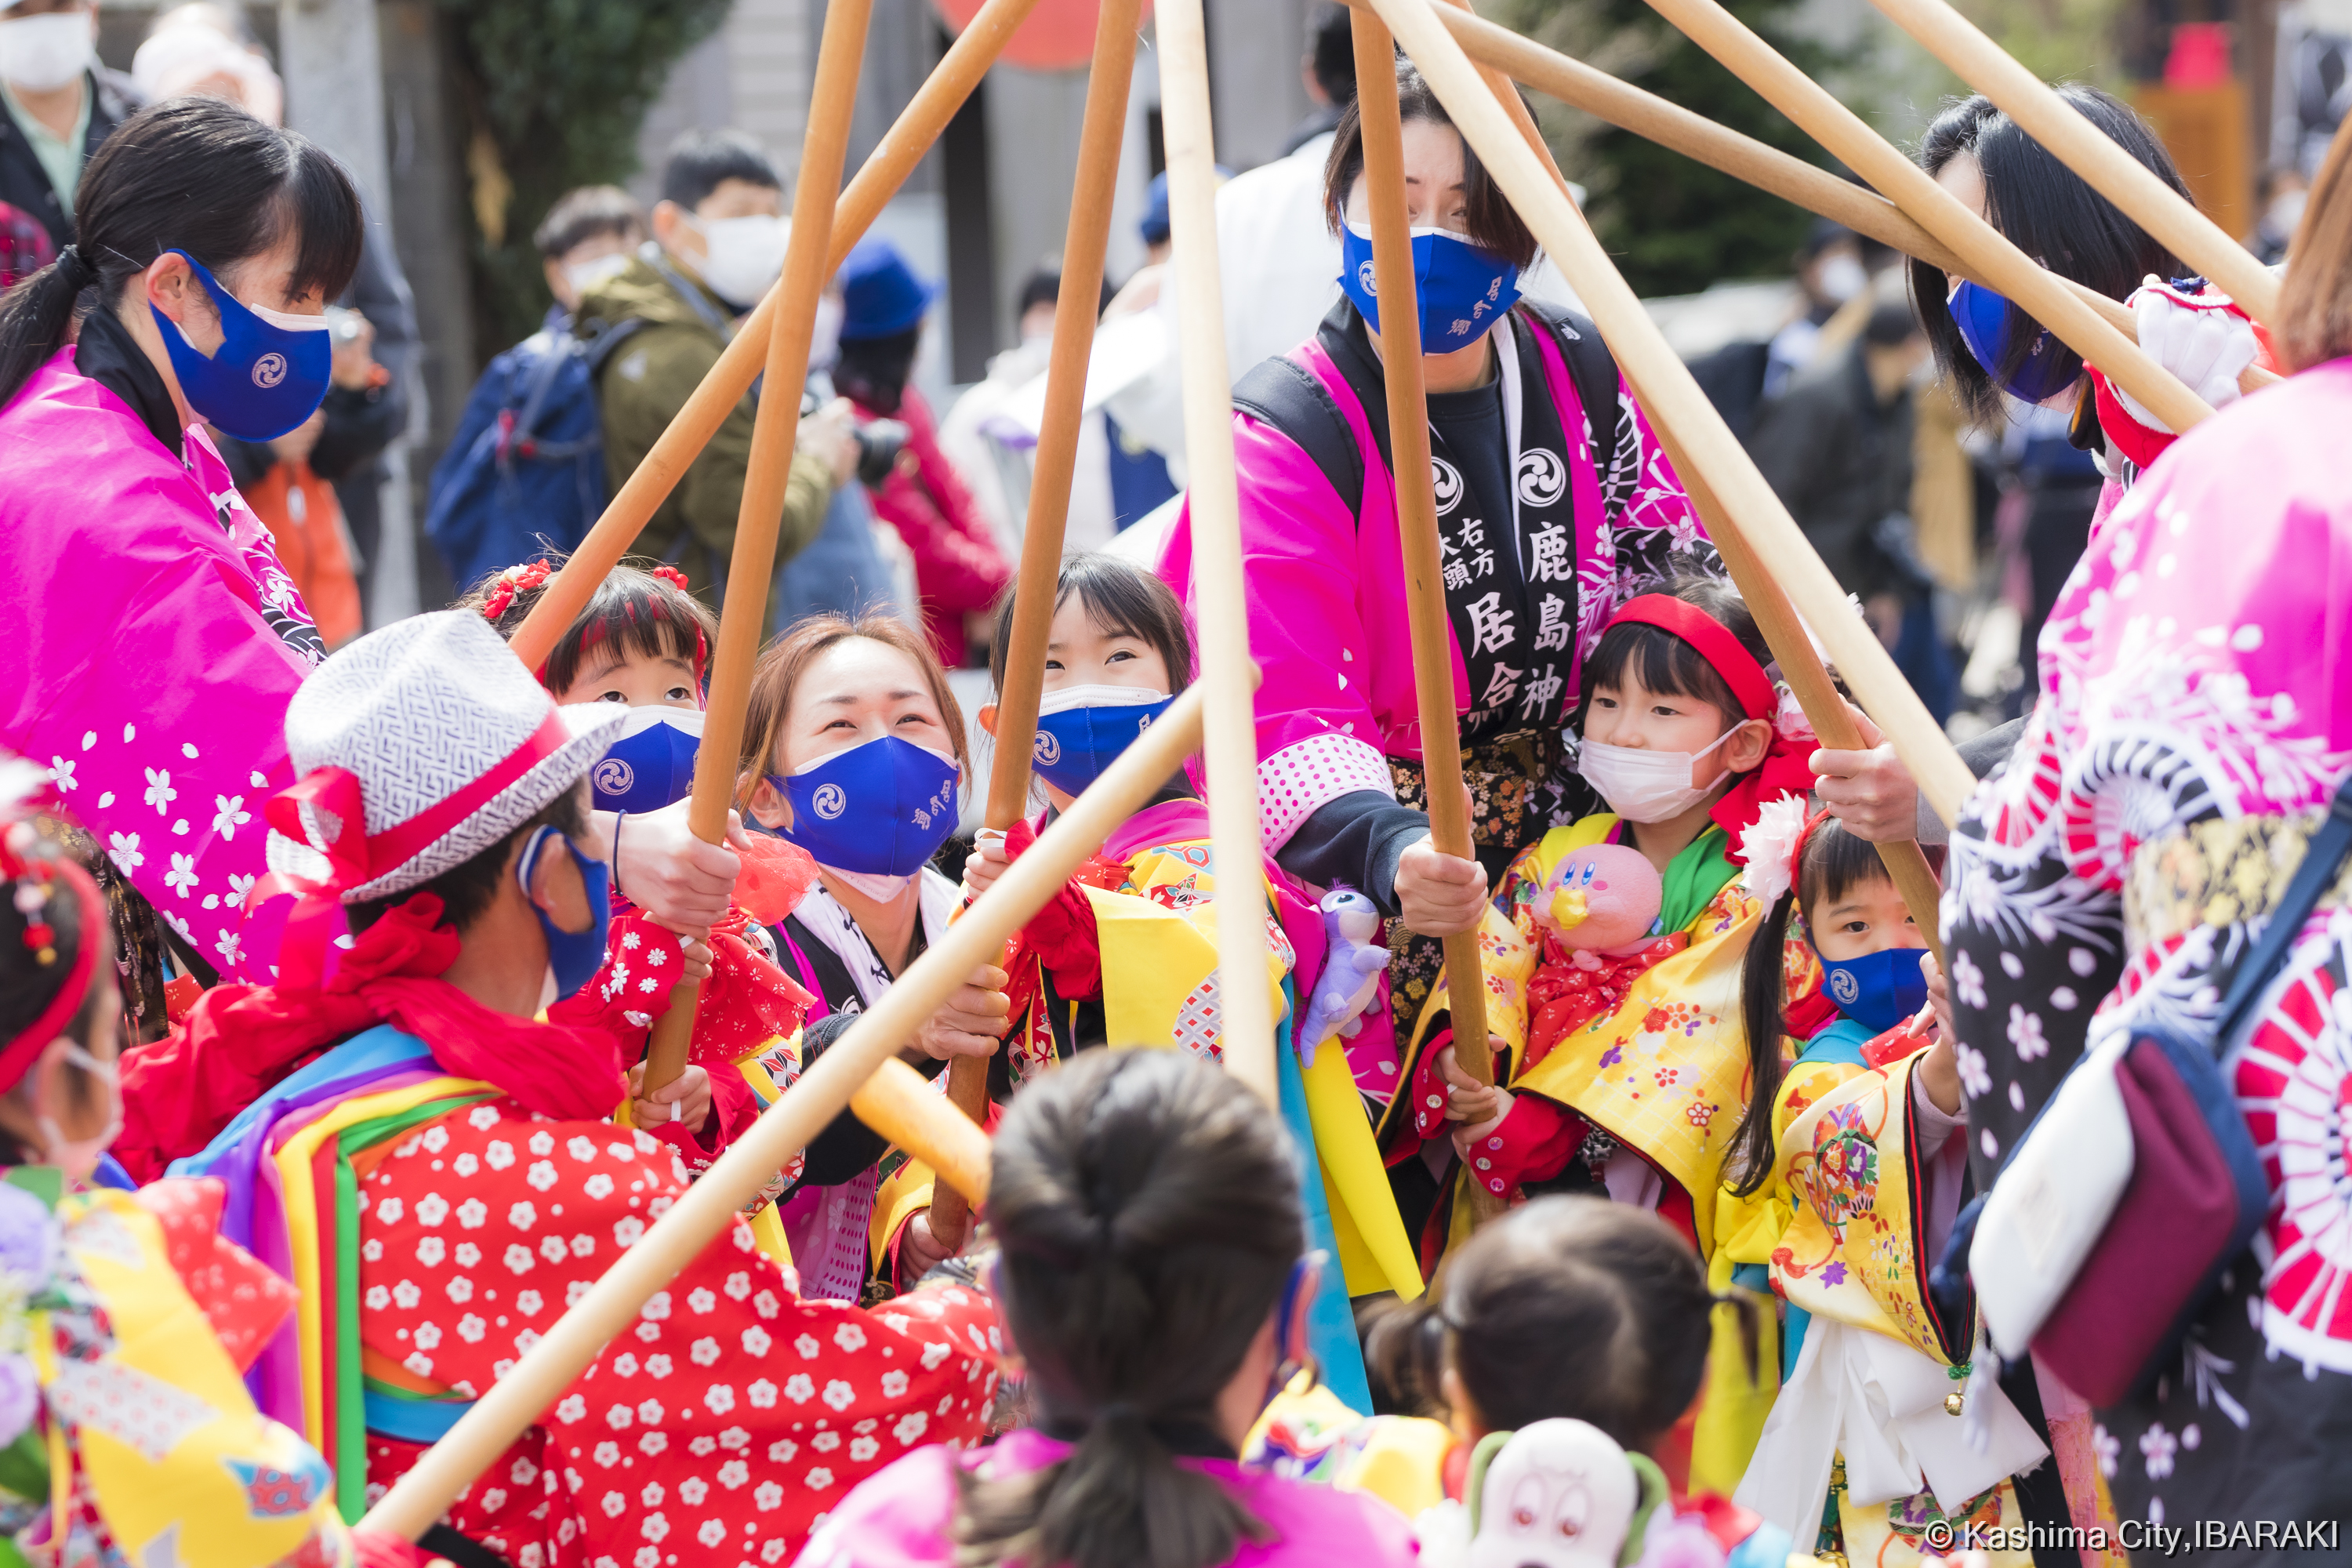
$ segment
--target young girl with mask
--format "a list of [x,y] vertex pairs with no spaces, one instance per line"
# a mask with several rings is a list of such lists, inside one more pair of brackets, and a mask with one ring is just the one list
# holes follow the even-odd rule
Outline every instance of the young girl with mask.
[[1024,1366],[1032,1421],[979,1453],[934,1446],[902,1459],[851,1494],[813,1537],[801,1561],[814,1568],[1007,1568],[1032,1563],[1093,1568],[1398,1568],[1416,1559],[1407,1522],[1383,1503],[1244,1468],[1236,1455],[1272,1393],[1306,1361],[1306,1313],[1323,1259],[1307,1252],[1296,1157],[1276,1117],[1227,1073],[1177,1050],[1089,1052],[1032,1086],[1008,1111],[993,1142],[990,1221],[1002,1249],[991,1282],[1013,1354]]
[[[1217,1060],[1218,1014],[1209,991],[1214,970],[1214,870],[1209,864],[1207,808],[1181,771],[1136,813],[1022,933],[1013,966],[1015,1027],[1008,1034],[1002,1084],[1008,1089],[1086,1045],[1164,1037]],[[1150,724],[1192,679],[1192,641],[1181,605],[1163,582],[1108,554],[1085,554],[1064,562],[1049,638],[1032,767],[1050,809],[1036,823],[1017,823],[1000,842],[985,836],[966,865],[966,887],[975,896]],[[1310,902],[1276,868],[1268,867],[1276,901],[1269,944],[1270,970],[1279,984],[1297,959],[1289,931],[1315,929],[1308,965],[1321,952],[1319,926]],[[1015,604],[1009,595],[1001,610],[992,650],[991,673],[1002,687]],[[978,712],[982,727],[995,734],[996,709],[991,704]]]
[[[1947,1001],[1927,1012],[1934,970],[1920,932],[1871,845],[1793,800],[1770,806],[1745,840],[1747,889],[1769,908],[1745,964],[1742,1002],[1750,1046],[1753,1098],[1738,1123],[1717,1209],[1712,1280],[1785,1303],[1777,1370],[1780,1385],[1735,1497],[1811,1545],[1895,1568],[1919,1563],[1924,1529],[1941,1518],[1959,1530],[2097,1522],[2088,1413],[2068,1395],[2050,1405],[2031,1365],[2000,1379],[1970,1377],[1977,1338],[1972,1308],[1939,1300],[1927,1286],[1966,1188],[1968,1120]],[[1823,972],[1820,993],[1787,1008],[1788,967],[1777,940],[1794,924]],[[1991,1563],[2023,1564],[2028,1552],[1992,1551]],[[2072,1443],[2058,1467],[2040,1463],[2054,1447]],[[1804,1042],[1792,1063],[1784,1057],[1783,1037]]]
[[[605,963],[583,987],[549,1007],[551,1021],[601,1029],[615,1037],[631,1072],[631,1121],[670,1142],[692,1172],[709,1166],[780,1091],[756,1059],[798,1028],[810,997],[779,968],[764,922],[781,918],[814,876],[803,856],[772,838],[737,836],[744,868],[726,919],[698,936],[680,933],[639,907],[615,880]],[[590,775],[595,808],[614,814],[613,842],[625,835],[631,816],[659,810],[688,796],[702,729],[705,668],[718,623],[675,567],[621,563],[609,573],[581,616],[556,641],[538,675],[561,706],[601,701],[630,709],[619,736]],[[642,1089],[643,1062],[653,1026],[680,978],[702,982],[688,1068],[677,1079],[647,1094]],[[475,609],[509,638],[529,616],[562,560],[544,559],[509,568],[477,584],[457,607]]]
[[[1490,1026],[1504,1047],[1503,1089],[1479,1089],[1454,1063],[1445,989],[1440,985],[1416,1032],[1410,1131],[1442,1152],[1447,1135],[1487,1189],[1504,1196],[1521,1187],[1602,1185],[1618,1200],[1657,1210],[1704,1251],[1710,1244],[1713,1196],[1744,1092],[1748,1054],[1739,1026],[1738,973],[1763,910],[1738,884],[1739,837],[1767,803],[1804,793],[1809,735],[1788,719],[1754,620],[1728,584],[1706,578],[1633,599],[1614,616],[1588,668],[1579,764],[1582,776],[1614,809],[1550,831],[1514,863],[1488,923],[1488,969],[1513,994],[1490,1009]],[[1551,870],[1574,849],[1605,843],[1634,848],[1661,878],[1661,907],[1643,948],[1619,960],[1609,975],[1612,1003],[1592,1013],[1568,1001],[1584,970],[1538,917]],[[1444,1245],[1445,1211],[1441,1207],[1426,1249]]]
[[[163,1180],[132,1194],[86,1185],[121,1121],[115,1060],[123,1019],[105,904],[89,875],[66,854],[48,821],[26,814],[43,770],[0,754],[0,1247],[11,1280],[0,1384],[0,1538],[15,1561],[148,1561],[350,1563],[351,1538],[335,1509],[327,1464],[297,1433],[259,1415],[239,1376],[294,1307],[294,1289],[217,1230],[218,1182]],[[137,1388],[148,1406],[177,1413],[158,1453],[155,1426],[119,1411],[122,1388]],[[373,1542],[362,1559],[380,1566],[421,1560],[389,1541]],[[269,1475],[275,1507],[259,1507],[256,1475]]]
[[[772,1070],[782,1083],[807,1067],[942,933],[961,901],[958,889],[929,863],[956,826],[967,755],[962,714],[925,638],[895,618],[819,616],[796,623],[764,652],[754,674],[736,797],[748,823],[796,845],[816,861],[819,884],[771,930],[784,972],[814,996],[793,1060],[776,1057]],[[887,1146],[846,1111],[807,1149],[802,1184],[782,1205],[784,1226],[807,1291],[824,1297],[856,1297],[868,1276],[869,1236]],[[920,1028],[904,1056],[932,1077],[957,1055],[990,1056],[1008,1025],[1005,971],[985,964]],[[907,1240],[920,1259],[936,1256],[925,1219],[915,1217]]]

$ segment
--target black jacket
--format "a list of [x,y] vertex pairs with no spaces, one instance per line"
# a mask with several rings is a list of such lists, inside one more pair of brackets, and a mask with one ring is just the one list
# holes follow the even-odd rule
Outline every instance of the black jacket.
[[1845,589],[1868,595],[1896,580],[1896,565],[1873,540],[1873,530],[1890,514],[1907,513],[1913,473],[1914,404],[1907,387],[1889,404],[1879,404],[1868,377],[1863,342],[1856,341],[1827,363],[1814,364],[1759,408],[1745,444],[1760,471]]
[[[56,250],[73,241],[73,228],[44,168],[11,114],[0,108],[0,200],[20,210],[42,225]],[[85,163],[119,124],[143,105],[128,76],[100,67],[86,75],[85,87],[93,94],[83,154]]]

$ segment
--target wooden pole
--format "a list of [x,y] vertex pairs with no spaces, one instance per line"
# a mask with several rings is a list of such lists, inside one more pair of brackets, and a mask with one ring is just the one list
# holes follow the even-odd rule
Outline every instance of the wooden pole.
[[[1785,591],[1755,556],[1738,528],[1725,519],[1722,507],[1691,467],[1673,437],[1662,426],[1654,427],[1721,557],[1822,745],[1841,750],[1863,751],[1870,749],[1850,707],[1837,689]],[[1940,885],[1919,844],[1913,839],[1875,845],[1883,863],[1940,964],[1946,960],[1939,927]]]
[[[997,695],[995,742],[984,824],[1001,833],[1021,819],[1026,809],[1045,651],[1055,609],[1069,499],[1084,415],[1084,391],[1099,302],[1137,39],[1140,0],[1103,0],[1098,16],[1055,310],[1044,415],[1036,449],[1003,682]],[[949,1067],[948,1099],[976,1122],[986,1118],[988,1058],[957,1057]],[[934,1241],[950,1251],[960,1249],[968,1227],[970,1209],[955,1191],[936,1189],[929,1221]]]
[[[1433,847],[1458,859],[1475,859],[1461,764],[1452,627],[1447,615],[1433,490],[1423,363],[1391,34],[1379,18],[1359,9],[1351,18],[1363,150],[1363,184],[1367,195],[1380,313],[1378,344],[1383,372],[1427,808]],[[1486,1016],[1485,979],[1476,929],[1444,939],[1444,968],[1456,1060],[1469,1076],[1489,1085],[1496,1079]],[[1481,1183],[1466,1184],[1475,1220],[1481,1224],[1503,1206]],[[1506,83],[1501,96],[1517,98]]]
[[2275,327],[2279,318],[2279,282],[2257,258],[2042,81],[1943,0],[1872,0],[1877,8],[2009,116],[2015,123],[2189,266],[2201,273],[2264,326]]
[[[553,1404],[647,1302],[729,1226],[737,1212],[877,1073],[902,1079],[887,1064],[928,1018],[1044,904],[1116,826],[1153,795],[1198,743],[1206,693],[1197,689],[1185,694],[604,1275],[370,1510],[362,1524],[413,1541],[437,1520],[457,1495]],[[985,1169],[970,1159],[955,1159],[942,1169],[954,1170],[985,1200]],[[968,1141],[981,1139],[978,1130],[949,1115]]]
[[[782,281],[764,297],[560,572],[551,577],[509,645],[528,667],[537,671],[697,457],[749,391],[766,361]],[[1039,0],[989,0],[948,50],[835,205],[825,275],[829,277],[908,178]]]
[[[832,0],[825,12],[788,246],[767,338],[765,369],[740,502],[689,808],[689,826],[696,836],[713,845],[723,841],[735,790],[752,673],[764,638],[774,559],[818,300],[830,272],[828,251],[835,201],[845,156],[871,0]],[[673,1082],[687,1066],[700,990],[699,981],[680,980],[651,1033],[642,1089],[649,1092]]]
[[1648,0],[1655,9],[1883,194],[1894,200],[1959,258],[1969,270],[2129,392],[2175,432],[2184,432],[2213,411],[2182,384],[1973,211],[1969,209],[1816,82],[1785,59],[1714,0]]
[[[1439,17],[1484,71],[1491,87],[1496,75],[1505,75],[1570,106],[1744,181],[1954,276],[1983,283],[1960,258],[1885,195],[1784,153],[1456,7],[1467,0],[1455,0]],[[2137,342],[2135,317],[2127,306],[2074,280],[2058,280],[2116,330]],[[2241,389],[2251,393],[2281,379],[2273,373],[2250,366],[2240,377]],[[1348,0],[1358,8],[1368,8],[1371,0]]]
[[1217,872],[1218,995],[1225,1064],[1273,1106],[1278,1103],[1272,996],[1265,968],[1267,911],[1257,793],[1254,667],[1250,660],[1222,286],[1214,216],[1215,176],[1205,28],[1201,0],[1161,0],[1156,10],[1162,96],[1162,123],[1170,195],[1191,528],[1193,545],[1193,603],[1200,654],[1199,687],[1207,691],[1209,719],[1203,738],[1206,796]]
[[1622,372],[1636,390],[1654,428],[1672,431],[1684,456],[1685,478],[1695,477],[1717,500],[1717,522],[1740,535],[1751,560],[1768,561],[1796,612],[1806,618],[1865,708],[1895,744],[1931,805],[1948,822],[1976,781],[1868,626],[1852,613],[1844,594],[1572,207],[1551,184],[1426,0],[1374,0],[1375,7],[1407,48],[1459,128],[1591,312]]
[[[1670,436],[1661,435],[1672,460],[1685,477],[1686,489],[1781,670],[1823,745],[1846,750],[1867,750],[1860,727],[1834,686],[1782,589],[1747,552],[1744,538],[1720,522],[1721,510],[1703,483],[1689,472]],[[1450,0],[1450,9],[1437,13],[1481,68],[1490,90],[1565,192],[1565,183],[1501,60],[1483,59],[1467,37],[1492,34],[1518,44],[1526,41],[1478,20],[1468,0]],[[1940,888],[1917,842],[1878,845],[1879,854],[1940,964],[1945,960],[1937,919]],[[1767,153],[1856,199],[1877,207],[1917,233],[1922,243],[1943,249],[1885,199],[1594,71],[1612,85],[1755,151]],[[1367,21],[1363,0],[1356,0],[1358,29]],[[2114,307],[2127,323],[2131,317],[2119,304]],[[1529,44],[1528,49],[1538,55],[1550,53]],[[1383,45],[1390,36],[1379,27]]]

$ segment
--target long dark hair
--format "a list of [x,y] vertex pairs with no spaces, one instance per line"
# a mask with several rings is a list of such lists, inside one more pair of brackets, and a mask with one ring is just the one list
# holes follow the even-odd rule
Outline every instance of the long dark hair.
[[[1538,248],[1536,239],[1465,136],[1463,140],[1467,237],[1471,242],[1524,268],[1533,264]],[[1326,222],[1335,236],[1343,232],[1347,199],[1364,163],[1360,102],[1351,99],[1337,125],[1324,175]],[[1397,89],[1401,123],[1427,122],[1459,129],[1412,61],[1400,58],[1397,62]]]
[[64,343],[79,300],[94,287],[96,307],[113,308],[128,285],[168,248],[185,251],[216,276],[295,236],[292,292],[320,291],[331,299],[343,291],[359,265],[365,228],[358,195],[348,174],[331,155],[296,133],[267,125],[241,109],[210,97],[184,97],[156,104],[122,123],[89,159],[77,189],[73,251],[20,282],[0,302],[0,406],[12,399],[36,369]]
[[1834,903],[1859,883],[1891,879],[1874,845],[1846,831],[1835,817],[1821,821],[1807,839],[1795,884],[1769,909],[1742,961],[1740,1007],[1749,1054],[1750,1081],[1748,1101],[1727,1149],[1725,1174],[1738,1195],[1748,1196],[1769,1182],[1777,1159],[1772,1114],[1784,1075],[1781,1041],[1787,1031],[1783,1007],[1786,994],[1785,947],[1792,913],[1811,920],[1811,912]]
[[[587,607],[558,638],[539,673],[542,685],[561,698],[587,667],[590,651],[609,643],[612,652],[657,658],[675,657],[694,665],[716,646],[719,619],[703,602],[672,581],[655,575],[650,565],[624,562],[614,566],[598,586]],[[502,637],[511,638],[546,592],[543,581],[539,586],[518,589],[509,596],[505,609],[490,622]],[[482,614],[506,573],[486,574],[450,606]],[[550,567],[560,568],[569,559],[563,552],[552,552],[540,559]]]
[[999,1305],[1029,1377],[1044,1428],[1076,1439],[1065,1460],[1032,1474],[992,1479],[961,1470],[953,1534],[963,1568],[1024,1563],[1070,1568],[1205,1568],[1228,1561],[1243,1539],[1265,1540],[1266,1530],[1212,1477],[1178,1462],[1168,1443],[1213,1425],[1215,1403],[1277,1303],[1306,1244],[1299,1186],[1288,1142],[1276,1116],[1230,1074],[1179,1050],[1087,1051],[1016,1098],[994,1141],[988,1219],[1002,1246]]
[[[1687,1242],[1656,1215],[1593,1196],[1549,1196],[1534,1200],[1478,1232],[1454,1259],[1440,1291],[1381,1310],[1365,1337],[1368,1372],[1398,1410],[1432,1415],[1444,1370],[1454,1369],[1481,1426],[1502,1432],[1556,1416],[1588,1421],[1629,1450],[1650,1450],[1674,1426],[1703,1385],[1717,1298],[1707,1289],[1704,1267]],[[1732,1297],[1752,1369],[1759,1329],[1754,1302]]]
[[[1985,184],[1988,221],[2024,253],[2055,273],[2116,300],[2126,297],[2151,273],[2169,279],[2183,269],[2168,250],[1981,95],[1953,102],[1930,124],[1919,146],[1918,162],[1932,177],[1960,154],[1974,156]],[[1945,272],[1916,258],[1909,263],[1913,295],[1938,365],[1974,423],[1990,424],[2000,416],[2000,395],[1993,379],[1973,357],[1945,303],[1951,285]],[[2185,198],[2190,194],[2165,148],[2148,125],[2124,102],[2096,88],[2070,83],[2055,89],[2070,105]],[[2022,366],[2042,327],[2013,304],[2005,376]],[[2081,360],[2068,351],[2059,362],[2079,375]]]

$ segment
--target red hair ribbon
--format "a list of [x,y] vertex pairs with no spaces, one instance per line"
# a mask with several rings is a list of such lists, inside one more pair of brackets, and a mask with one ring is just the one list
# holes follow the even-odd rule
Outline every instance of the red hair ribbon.
[[1624,624],[1649,625],[1666,631],[1693,647],[1726,681],[1748,719],[1771,720],[1778,707],[1777,690],[1760,664],[1730,630],[1697,606],[1665,594],[1641,595],[1620,606],[1609,622],[1609,630]]

